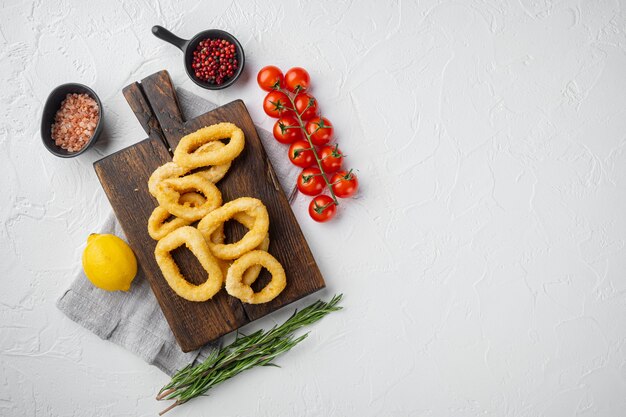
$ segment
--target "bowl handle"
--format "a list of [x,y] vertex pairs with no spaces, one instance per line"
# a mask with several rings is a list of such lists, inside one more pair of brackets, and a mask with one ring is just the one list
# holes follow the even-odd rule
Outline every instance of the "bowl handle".
[[152,32],[156,37],[173,45],[177,47],[184,52],[187,46],[189,41],[181,38],[177,36],[168,30],[161,26],[157,25],[152,27]]

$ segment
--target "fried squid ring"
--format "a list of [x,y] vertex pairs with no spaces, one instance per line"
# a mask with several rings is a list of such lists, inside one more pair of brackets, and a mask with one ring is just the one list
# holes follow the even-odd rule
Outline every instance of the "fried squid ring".
[[[214,183],[216,183],[222,179],[226,174],[230,168],[232,161],[229,161],[222,164],[204,168],[195,173]],[[223,148],[227,145],[219,141],[214,141],[205,144],[198,148],[196,152],[215,151]]]
[[168,162],[161,166],[156,169],[152,174],[149,179],[148,184],[148,189],[151,195],[156,198],[158,193],[158,186],[163,180],[173,178],[177,178],[182,176],[187,172],[185,170],[173,162]]
[[[242,282],[247,285],[251,285],[255,282],[259,275],[262,269],[261,265],[255,265],[247,269],[242,278]],[[249,215],[244,212],[240,212],[233,216],[234,219],[246,227],[246,228],[251,229],[254,227],[255,218]],[[259,246],[254,249],[265,251],[269,250],[270,241],[269,236],[268,232]]]
[[[183,177],[163,180],[156,186],[157,192],[156,197],[160,205],[170,213],[175,216],[191,222],[195,221],[200,219],[221,205],[222,201],[221,193],[213,183],[202,177],[195,174]],[[179,202],[182,195],[191,191],[196,191],[202,193],[206,199],[204,203],[197,207],[193,207],[189,204]]]
[[[148,231],[150,236],[155,240],[160,240],[172,231],[184,226],[190,225],[192,222],[171,215],[167,210],[160,206],[157,206],[153,211],[148,220]],[[179,203],[187,207],[199,207],[207,200],[201,194],[194,192],[189,192],[181,195],[179,201]],[[171,216],[174,219],[167,221]]]
[[[239,299],[243,302],[251,304],[256,304],[265,303],[271,301],[283,291],[286,286],[286,277],[285,272],[280,262],[267,252],[258,250],[254,250],[245,254],[233,262],[228,271],[226,278],[226,290],[230,295]],[[251,287],[242,282],[243,273],[251,267],[257,265],[259,265],[266,268],[272,275],[271,281],[259,292],[255,294]]]
[[[190,226],[184,226],[173,231],[158,242],[155,249],[155,257],[165,279],[174,292],[181,297],[189,301],[200,302],[210,299],[221,289],[223,282],[223,274],[217,261],[211,254],[207,244],[202,235],[198,230]],[[182,275],[178,266],[171,255],[171,251],[181,246],[183,243],[196,256],[203,268],[208,274],[207,280],[198,286],[187,281]]]
[[[247,285],[252,285],[258,277],[262,269],[261,265],[254,265],[247,269],[242,276],[242,282]],[[233,216],[233,219],[237,221],[250,230],[254,227],[255,218],[243,212],[239,212]],[[210,240],[214,243],[224,243],[225,238],[223,225],[210,235]],[[257,250],[268,251],[270,242],[268,232],[260,245],[256,248]],[[222,269],[225,276],[230,265],[227,261],[219,260],[222,264]]]
[[[158,194],[157,185],[165,179],[178,178],[188,173],[190,170],[182,167],[173,162],[168,162],[156,169],[149,178],[148,187],[150,193],[155,197]],[[223,164],[213,166],[199,170],[196,174],[208,180],[213,183],[216,183],[224,177],[228,171],[231,165],[231,160]],[[206,151],[216,151],[225,147],[226,145],[218,141],[210,142],[202,146],[198,150],[199,152]]]
[[[183,137],[180,141],[174,153],[173,160],[176,164],[187,169],[192,169],[211,165],[215,166],[227,163],[233,160],[241,153],[244,148],[245,142],[243,131],[235,125],[231,123],[220,123],[218,124],[205,127]],[[229,143],[218,149],[209,150],[200,148],[205,144],[227,138],[230,139]]]
[[[268,232],[269,226],[269,216],[266,208],[260,200],[248,197],[243,197],[231,201],[216,209],[207,214],[198,224],[198,228],[205,237],[212,252],[218,259],[229,260],[235,259],[259,246],[264,239]],[[212,242],[210,236],[224,223],[240,212],[244,212],[254,218],[254,225],[244,236],[240,241],[231,244],[217,243]]]
[[169,221],[167,221],[172,215],[165,209],[163,207],[157,206],[153,211],[148,220],[148,231],[151,238],[155,240],[159,240],[178,228],[192,224],[189,221],[176,217]]
[[185,205],[192,207],[198,207],[206,202],[206,198],[202,194],[195,192],[188,192],[180,195],[179,202],[180,204]]

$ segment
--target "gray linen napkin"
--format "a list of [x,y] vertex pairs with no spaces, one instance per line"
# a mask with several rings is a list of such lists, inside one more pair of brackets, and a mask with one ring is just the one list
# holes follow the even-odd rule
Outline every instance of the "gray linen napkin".
[[[72,284],[57,301],[57,307],[71,319],[102,338],[117,344],[136,354],[147,362],[156,366],[169,375],[193,361],[203,361],[209,353],[219,345],[219,341],[208,344],[198,351],[183,353],[178,346],[149,285],[140,268],[129,292],[106,292],[95,287],[87,280],[81,268]],[[282,187],[288,193],[294,186],[298,171],[286,158],[284,146],[275,141],[271,133],[257,127],[257,131],[273,164]],[[184,89],[177,89],[179,103],[186,118],[191,119],[218,106]],[[100,229],[100,233],[111,233],[126,239],[120,226],[112,211]]]

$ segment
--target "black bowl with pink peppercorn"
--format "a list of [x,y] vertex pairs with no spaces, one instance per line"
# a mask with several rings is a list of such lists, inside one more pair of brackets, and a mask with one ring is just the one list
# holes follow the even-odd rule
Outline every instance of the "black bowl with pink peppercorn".
[[187,74],[195,84],[203,88],[211,90],[220,90],[233,84],[239,77],[244,69],[245,57],[242,46],[236,38],[227,32],[216,29],[202,31],[189,40],[182,39],[166,29],[158,25],[152,27],[152,33],[157,37],[179,48],[184,53],[184,63]]

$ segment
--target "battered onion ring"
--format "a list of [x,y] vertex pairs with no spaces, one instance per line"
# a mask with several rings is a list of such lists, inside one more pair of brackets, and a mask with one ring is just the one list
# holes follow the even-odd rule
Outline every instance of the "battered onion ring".
[[[156,197],[160,205],[170,213],[175,216],[191,222],[195,221],[200,219],[221,205],[222,201],[222,197],[220,192],[214,184],[203,177],[194,174],[188,176],[170,179],[165,179],[158,183],[156,187],[157,190]],[[206,197],[206,201],[200,206],[196,207],[192,207],[188,204],[180,203],[181,195],[191,191],[199,191]]]
[[[256,281],[262,269],[261,265],[254,265],[245,271],[242,278],[242,282],[247,285],[250,285]],[[243,212],[241,212],[234,215],[233,219],[237,221],[249,229],[253,229],[255,218]],[[225,240],[224,230],[223,225],[210,235],[210,240],[214,243],[223,243]],[[256,249],[264,251],[268,251],[270,242],[268,232],[260,245]],[[225,277],[230,264],[227,261],[220,260]]]
[[148,220],[148,230],[150,237],[155,240],[159,240],[178,228],[192,224],[189,221],[176,217],[169,221],[166,220],[172,215],[167,210],[159,206],[157,206],[153,211]]
[[[233,160],[242,152],[245,142],[243,131],[235,125],[231,123],[221,123],[205,127],[183,137],[180,141],[174,153],[173,160],[176,164],[187,169],[192,169],[212,165],[219,165],[227,163]],[[215,150],[200,149],[202,145],[228,138],[230,139],[229,143],[222,148]]]
[[[155,249],[155,257],[165,279],[174,292],[186,300],[198,302],[205,301],[211,298],[221,289],[223,282],[223,274],[216,259],[211,254],[207,244],[202,235],[198,230],[190,226],[184,226],[173,231],[158,242]],[[195,255],[204,269],[208,274],[207,280],[203,284],[195,285],[185,280],[180,271],[170,252],[182,245],[186,245],[189,250]]]
[[[239,299],[243,302],[251,304],[259,304],[268,302],[272,300],[281,293],[286,286],[286,277],[285,272],[280,262],[267,252],[258,250],[254,250],[245,254],[233,262],[228,271],[226,278],[226,290],[230,295]],[[272,277],[271,281],[259,292],[255,294],[251,287],[242,282],[242,276],[245,271],[255,265],[260,265],[266,268],[271,273]]]
[[[268,232],[269,226],[269,216],[266,208],[260,200],[248,197],[243,197],[231,201],[216,209],[207,214],[198,224],[198,228],[205,237],[212,252],[217,258],[227,260],[235,259],[247,252],[252,250],[261,244]],[[246,233],[242,239],[237,242],[229,244],[217,243],[212,242],[210,238],[214,231],[239,212],[244,212],[255,219],[253,227]]]

